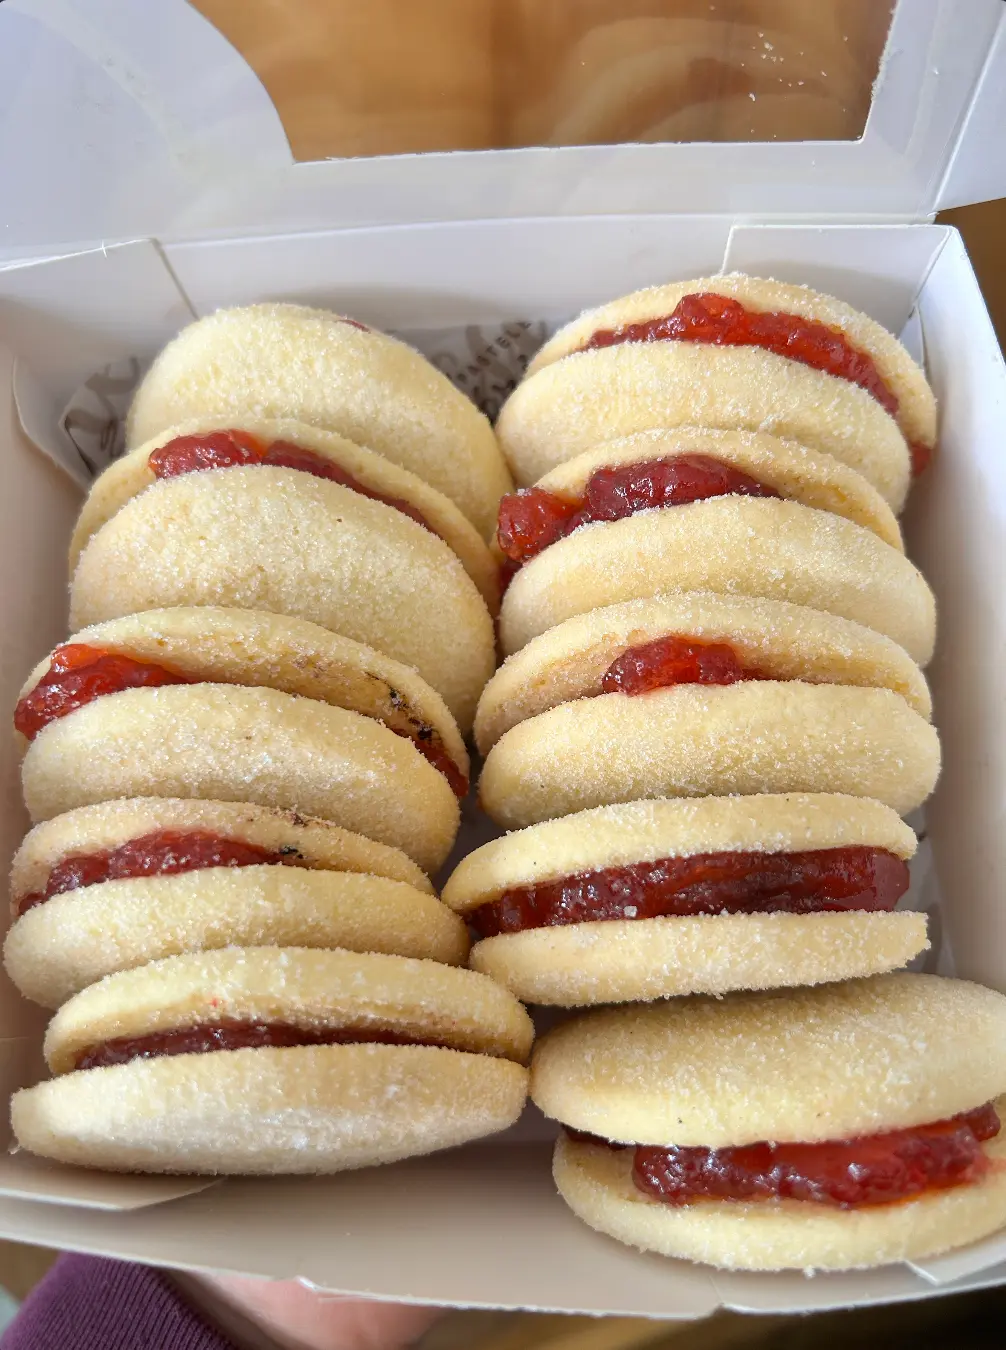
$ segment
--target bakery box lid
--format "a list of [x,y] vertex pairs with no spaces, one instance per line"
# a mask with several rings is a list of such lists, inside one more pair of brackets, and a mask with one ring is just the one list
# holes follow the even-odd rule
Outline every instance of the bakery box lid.
[[0,7],[0,263],[138,237],[166,240],[493,217],[695,213],[778,219],[923,220],[940,209],[1006,194],[1006,6],[997,0],[665,0],[548,1],[368,0],[159,0],[155,6],[120,0],[6,0]]

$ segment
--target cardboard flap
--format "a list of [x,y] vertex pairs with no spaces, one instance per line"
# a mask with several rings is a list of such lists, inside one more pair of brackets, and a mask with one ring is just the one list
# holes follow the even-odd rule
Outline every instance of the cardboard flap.
[[42,1160],[22,1151],[17,1151],[0,1158],[0,1197],[31,1200],[55,1206],[71,1206],[94,1210],[122,1212],[159,1204],[202,1191],[218,1183],[212,1178],[168,1177],[143,1177],[85,1170]]

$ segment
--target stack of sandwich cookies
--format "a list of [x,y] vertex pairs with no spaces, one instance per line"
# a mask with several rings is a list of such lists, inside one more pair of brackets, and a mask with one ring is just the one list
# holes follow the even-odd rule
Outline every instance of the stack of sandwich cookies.
[[1006,1105],[1006,998],[978,985],[924,975],[896,974],[809,989],[682,1000],[594,1012],[554,1029],[538,1043],[532,1065],[531,1095],[537,1106],[564,1126],[552,1164],[559,1191],[578,1216],[595,1229],[640,1248],[734,1269],[848,1269],[932,1256],[987,1236],[1006,1223],[1006,1149],[999,1115]]
[[328,1172],[383,1163],[460,1144],[504,1128],[515,1121],[524,1104],[533,1025],[519,1003],[503,989],[478,974],[426,961],[388,955],[262,947],[180,955],[107,977],[68,1001],[52,1020],[44,1044],[53,1079],[16,1094],[11,1107],[14,1131],[23,1148],[61,1161],[118,1170],[236,1174]]
[[[471,771],[464,737],[493,664],[500,571],[484,537],[509,477],[487,421],[411,348],[346,319],[287,305],[219,314],[186,330],[155,364],[135,399],[128,436],[136,447],[94,484],[71,544],[71,623],[77,631],[30,674],[15,709],[25,801],[35,825],[15,859],[5,965],[23,993],[58,1012],[47,1043],[58,1080],[20,1095],[14,1113],[21,1144],[46,1156],[95,1166],[160,1171],[329,1171],[431,1151],[508,1126],[524,1102],[531,1023],[515,998],[480,974],[459,970],[470,948],[466,924],[437,898],[429,882],[453,846]],[[67,1051],[65,1036],[76,1025],[84,1041]]]
[[403,853],[320,819],[244,803],[146,797],[80,807],[32,829],[14,858],[11,876],[12,925],[3,950],[6,969],[22,994],[52,1008],[104,976],[172,955],[235,946],[280,946],[334,948],[422,958],[454,965],[464,964],[469,944],[466,925],[436,899],[426,875]]

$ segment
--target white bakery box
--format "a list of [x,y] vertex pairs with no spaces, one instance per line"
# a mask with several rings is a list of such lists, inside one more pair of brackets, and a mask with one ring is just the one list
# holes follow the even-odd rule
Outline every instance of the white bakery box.
[[[923,352],[941,407],[940,454],[914,492],[907,524],[910,550],[937,592],[942,630],[931,677],[945,757],[913,901],[929,910],[936,966],[1006,991],[1006,371],[960,235],[930,221],[939,209],[1006,194],[1006,7],[998,0],[899,0],[860,138],[852,141],[636,144],[418,154],[295,163],[275,106],[242,56],[184,0],[8,0],[0,6],[0,707],[12,708],[22,676],[66,631],[65,543],[109,420],[143,363],[192,316],[263,298],[319,303],[404,334],[484,393],[518,349],[582,308],[648,283],[734,269],[812,284],[863,308]],[[583,1227],[555,1195],[549,1174],[550,1127],[532,1112],[511,1135],[423,1160],[326,1179],[200,1181],[107,1176],[59,1168],[14,1151],[0,1155],[0,1237],[160,1263],[302,1279],[328,1289],[439,1304],[696,1318],[715,1310],[794,1311],[902,1300],[1006,1283],[1006,1233],[926,1264],[820,1276],[731,1274],[631,1251]],[[0,1093],[39,1076],[42,1015],[1,983]],[[12,745],[2,755],[4,866],[25,827]]]

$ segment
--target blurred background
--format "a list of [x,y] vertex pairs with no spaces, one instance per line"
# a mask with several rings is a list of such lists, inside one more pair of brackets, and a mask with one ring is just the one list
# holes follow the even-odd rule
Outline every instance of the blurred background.
[[[271,93],[297,160],[441,150],[655,141],[856,139],[864,130],[892,11],[890,0],[491,0],[197,0],[194,5],[240,50]],[[424,1350],[627,1350],[673,1345],[678,1350],[812,1350],[883,1346],[884,1350],[991,1349],[1006,1346],[1006,1289],[885,1308],[789,1317],[750,1317],[727,1313],[689,1324],[517,1314],[453,1313],[423,1341]],[[940,219],[961,229],[1003,344],[1006,340],[1006,200],[946,212]],[[0,1324],[56,1257],[53,1252],[0,1242]]]

